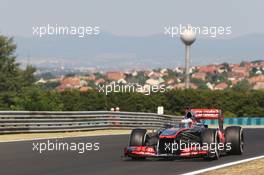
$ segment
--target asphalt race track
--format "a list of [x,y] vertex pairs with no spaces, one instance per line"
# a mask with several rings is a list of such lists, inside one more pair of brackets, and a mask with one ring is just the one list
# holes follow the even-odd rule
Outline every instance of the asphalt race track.
[[[188,159],[171,161],[152,160],[142,161],[137,161],[125,160],[121,158],[123,148],[125,147],[128,142],[128,135],[108,136],[83,137],[77,138],[58,139],[59,141],[68,142],[100,142],[100,150],[98,151],[87,152],[83,154],[69,151],[67,152],[58,151],[39,153],[35,151],[32,151],[32,141],[24,141],[16,142],[0,143],[0,174],[3,175],[80,175],[78,174],[87,175],[103,174],[108,175],[124,175],[147,174],[156,175],[179,174],[201,169],[225,163],[260,155],[264,155],[264,129],[245,129],[245,151],[243,156],[228,156],[222,157],[217,161],[209,161]],[[37,143],[42,141],[33,141]]]

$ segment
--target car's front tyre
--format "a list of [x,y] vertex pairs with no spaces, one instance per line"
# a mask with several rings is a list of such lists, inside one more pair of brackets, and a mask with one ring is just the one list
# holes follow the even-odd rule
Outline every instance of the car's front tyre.
[[146,129],[133,129],[130,136],[129,142],[129,146],[145,146],[146,141],[147,131]]
[[[130,135],[129,142],[129,146],[145,146],[146,144],[147,130],[145,129],[133,129]],[[132,158],[132,160],[144,160],[145,158],[146,157],[134,156],[130,158]]]

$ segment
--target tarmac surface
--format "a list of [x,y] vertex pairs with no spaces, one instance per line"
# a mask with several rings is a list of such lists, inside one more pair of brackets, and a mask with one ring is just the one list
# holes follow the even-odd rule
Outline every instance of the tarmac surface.
[[[134,161],[122,158],[123,150],[125,146],[127,146],[129,135],[100,136],[78,137],[79,138],[50,139],[49,141],[53,143],[66,143],[70,144],[75,143],[88,143],[88,149],[94,149],[91,151],[87,151],[82,154],[78,153],[78,151],[45,151],[41,153],[35,149],[33,152],[34,144],[47,143],[48,139],[31,141],[24,141],[0,143],[0,174],[7,175],[91,175],[101,174],[104,175],[139,175],[143,174],[148,175],[173,175],[180,174],[213,166],[238,160],[264,155],[264,129],[244,129],[245,135],[245,151],[243,155],[239,156],[225,156],[215,161],[206,161],[202,159],[184,159],[172,161],[156,160]],[[99,143],[100,149],[97,151],[93,150],[98,148],[95,143]]]

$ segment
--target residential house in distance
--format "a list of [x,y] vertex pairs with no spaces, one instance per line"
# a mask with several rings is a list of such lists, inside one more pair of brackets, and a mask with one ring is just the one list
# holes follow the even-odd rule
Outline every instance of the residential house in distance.
[[193,78],[205,81],[206,77],[206,73],[202,72],[200,72],[192,74],[192,78]]
[[161,69],[160,71],[161,77],[168,76],[168,70],[166,69]]
[[81,86],[81,82],[80,78],[76,77],[68,77],[66,78],[65,78],[60,81],[60,85],[57,88],[58,91],[63,91],[69,89],[79,89]]
[[183,73],[183,71],[184,73],[183,68],[177,67],[173,69],[174,72],[179,73]]
[[88,81],[95,81],[96,78],[95,75],[88,75],[90,76],[85,76],[79,77],[82,79]]
[[157,79],[163,76],[162,73],[158,72],[151,71],[148,75],[149,78],[153,79]]
[[95,85],[104,84],[105,82],[106,81],[102,78],[99,79],[98,78],[95,82]]
[[175,80],[174,79],[170,79],[166,81],[167,86],[168,85],[171,85],[175,83]]
[[107,72],[106,74],[106,78],[113,81],[117,81],[121,79],[124,79],[125,77],[124,73],[120,72]]
[[160,84],[159,80],[150,78],[150,80],[149,78],[146,82],[146,84],[153,86],[158,85]]
[[257,90],[264,89],[264,75],[257,75],[259,76],[254,76],[249,79],[249,82],[253,85],[253,89]]
[[216,70],[218,70],[216,65],[209,65],[207,66],[198,66],[198,68],[197,66],[198,72],[209,73],[214,73],[218,71]]
[[227,88],[228,88],[228,84],[224,82],[220,83],[216,85],[215,84],[214,90],[223,90]]
[[249,82],[252,84],[256,84],[258,82],[264,82],[264,75],[257,75],[259,76],[254,76],[250,78],[249,77]]
[[[64,74],[58,74],[55,71],[55,76],[47,78],[44,71],[42,76],[38,76],[38,81],[34,82],[42,86],[48,86],[49,84],[57,86],[58,82],[60,85],[56,89],[60,91],[63,91],[67,89],[78,89],[83,92],[87,91],[91,88],[96,88],[99,84],[112,83],[126,84],[131,83],[139,83],[147,88],[151,85],[159,85],[157,86],[165,85],[167,89],[184,89],[184,67],[177,67],[174,69],[166,68],[139,70],[131,69],[133,70],[115,71],[106,72],[102,71],[72,74],[72,77],[64,77]],[[243,80],[247,80],[255,90],[263,89],[264,79],[264,60],[256,60],[258,61],[246,62],[242,62],[239,64],[231,64],[225,63],[191,67],[191,88],[195,89],[201,85],[205,85],[212,90],[221,90],[234,87],[239,82]],[[193,81],[193,79],[197,79],[202,81]]]
[[34,83],[36,84],[46,84],[48,82],[42,78],[40,79],[39,80]]
[[235,66],[232,68],[232,73],[238,76],[238,77],[242,77],[245,78],[249,76],[249,72],[250,68],[249,67],[245,67]]
[[92,89],[86,86],[84,86],[80,88],[81,93],[82,92],[86,92],[90,89]]
[[264,90],[264,82],[257,82],[253,87],[254,90]]
[[206,85],[210,90],[213,90],[214,88],[214,84],[212,84],[209,82],[207,82]]
[[[185,89],[185,83],[179,83],[177,84],[172,88],[177,89]],[[197,89],[198,87],[198,86],[192,83],[190,83],[190,88],[193,89]]]

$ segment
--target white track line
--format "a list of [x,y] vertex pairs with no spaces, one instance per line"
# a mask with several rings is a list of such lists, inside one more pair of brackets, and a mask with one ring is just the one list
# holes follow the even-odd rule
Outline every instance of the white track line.
[[42,137],[38,138],[34,138],[24,139],[10,140],[6,140],[0,141],[0,143],[3,143],[16,142],[31,141],[46,140],[53,139],[57,139],[70,138],[81,137],[85,137],[83,136],[68,136],[66,137],[48,137],[44,138],[46,137],[40,138]]
[[228,163],[216,166],[214,166],[212,167],[199,170],[190,172],[189,173],[181,174],[184,175],[194,175],[210,171],[226,167],[234,165],[243,163],[248,162],[250,161],[259,159],[264,158],[264,155],[260,156],[259,156],[251,158],[241,160]]

